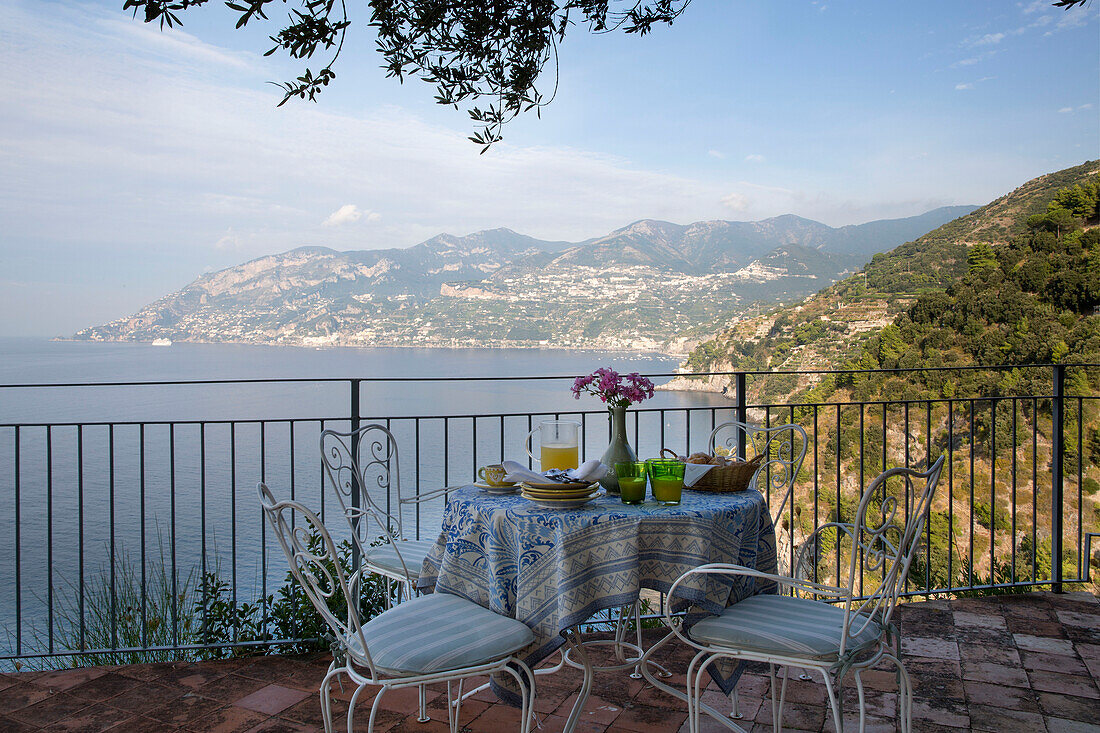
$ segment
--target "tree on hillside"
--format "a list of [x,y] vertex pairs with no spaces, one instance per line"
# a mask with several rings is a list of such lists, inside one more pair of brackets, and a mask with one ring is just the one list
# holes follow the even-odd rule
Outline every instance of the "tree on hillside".
[[[470,139],[486,148],[501,139],[502,126],[521,113],[552,102],[536,89],[536,83],[548,61],[555,60],[555,90],[557,47],[572,25],[583,24],[596,34],[619,30],[645,36],[656,24],[671,24],[692,0],[441,0],[367,0],[372,13],[368,25],[374,29],[387,76],[403,81],[406,75],[436,85],[436,103],[455,106],[487,99],[487,106],[467,109],[471,119],[481,127]],[[316,101],[316,95],[335,78],[333,66],[340,54],[351,19],[346,2],[334,0],[298,0],[286,26],[270,37],[274,45],[265,55],[281,51],[296,59],[312,59],[316,54],[327,55],[327,63],[317,72],[307,68],[298,78],[278,85],[285,91],[280,106],[294,97]],[[161,27],[181,25],[181,12],[206,4],[209,0],[125,0],[124,8],[142,12],[145,22],[159,22]],[[288,4],[288,0],[226,0],[225,5],[239,15],[236,29],[255,21],[269,21],[268,6]]]

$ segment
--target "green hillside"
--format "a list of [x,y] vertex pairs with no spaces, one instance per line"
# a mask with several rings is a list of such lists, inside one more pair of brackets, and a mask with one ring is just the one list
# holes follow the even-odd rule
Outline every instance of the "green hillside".
[[[1051,577],[1053,431],[1050,402],[1052,370],[1021,368],[1042,363],[1100,363],[1100,164],[1091,162],[1033,180],[1011,193],[916,240],[873,258],[863,271],[801,302],[735,323],[692,353],[685,366],[696,371],[831,369],[880,369],[1009,365],[1020,368],[835,375],[760,374],[749,379],[749,404],[794,404],[769,411],[749,409],[752,421],[789,419],[805,426],[817,448],[807,457],[779,530],[795,544],[813,529],[812,517],[848,518],[864,484],[880,470],[945,454],[949,467],[929,517],[928,550],[913,571],[911,582],[918,587],[993,585],[1007,591],[1012,583]],[[1075,551],[1083,533],[1100,529],[1100,369],[1068,368],[1065,387],[1072,399],[1065,402],[1062,506],[1065,578],[1082,573]],[[730,388],[710,378],[708,387]]]
[[[863,270],[796,305],[778,308],[760,316],[735,323],[714,338],[701,344],[684,365],[693,371],[893,368],[956,365],[1026,364],[1051,361],[1100,361],[1100,318],[1092,312],[1100,301],[1095,207],[1092,212],[1100,165],[1095,161],[1034,179],[1009,194],[888,253],[876,254]],[[812,377],[757,380],[755,397],[771,401],[806,395],[815,401],[828,398],[839,386]],[[1093,204],[1080,203],[1076,214],[1055,202],[1084,197]],[[860,395],[871,396],[875,385],[863,385]]]

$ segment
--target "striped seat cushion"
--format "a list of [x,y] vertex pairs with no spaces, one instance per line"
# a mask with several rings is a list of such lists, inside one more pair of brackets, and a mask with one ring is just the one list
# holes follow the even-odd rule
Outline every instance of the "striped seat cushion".
[[[720,616],[708,617],[691,627],[689,634],[692,639],[703,644],[768,655],[794,656],[825,661],[838,656],[844,617],[843,607],[803,598],[773,595],[755,595],[730,606]],[[850,627],[854,635],[849,636],[845,654],[856,652],[880,639],[884,630],[878,622],[872,620],[863,627],[863,616],[852,620]]]
[[[372,659],[376,667],[389,674],[424,674],[471,666],[498,660],[532,643],[535,639],[533,632],[522,622],[497,614],[460,597],[444,593],[434,593],[412,599],[384,612],[364,625],[363,630]],[[349,653],[363,661],[361,646],[357,639],[349,639]]]
[[[434,541],[422,540],[397,541],[399,551],[412,580],[417,579],[425,558],[434,545]],[[365,559],[367,564],[386,573],[404,577],[404,571],[392,544],[388,543],[377,547],[367,549]]]

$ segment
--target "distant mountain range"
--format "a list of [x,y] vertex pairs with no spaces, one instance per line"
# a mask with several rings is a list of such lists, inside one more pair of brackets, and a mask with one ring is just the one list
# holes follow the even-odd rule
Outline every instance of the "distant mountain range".
[[888,251],[970,211],[974,206],[942,207],[918,216],[835,228],[790,214],[757,222],[707,221],[684,225],[645,219],[600,237],[578,243],[539,240],[507,229],[486,230],[463,237],[442,234],[410,248],[340,252],[322,247],[303,247],[204,275],[176,293],[165,296],[131,316],[78,332],[75,339],[96,340],[242,342],[306,345],[381,345],[532,346],[549,345],[682,351],[719,323],[764,305],[805,297],[852,271],[876,253]]

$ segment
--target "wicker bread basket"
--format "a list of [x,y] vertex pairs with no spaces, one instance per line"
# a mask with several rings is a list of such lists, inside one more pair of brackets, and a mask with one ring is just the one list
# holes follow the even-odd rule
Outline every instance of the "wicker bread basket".
[[[705,473],[690,489],[720,493],[740,492],[745,490],[763,461],[764,453],[746,461],[724,466],[715,466]],[[664,448],[661,452],[662,457],[668,452],[675,459],[679,459],[678,455],[670,449]]]

